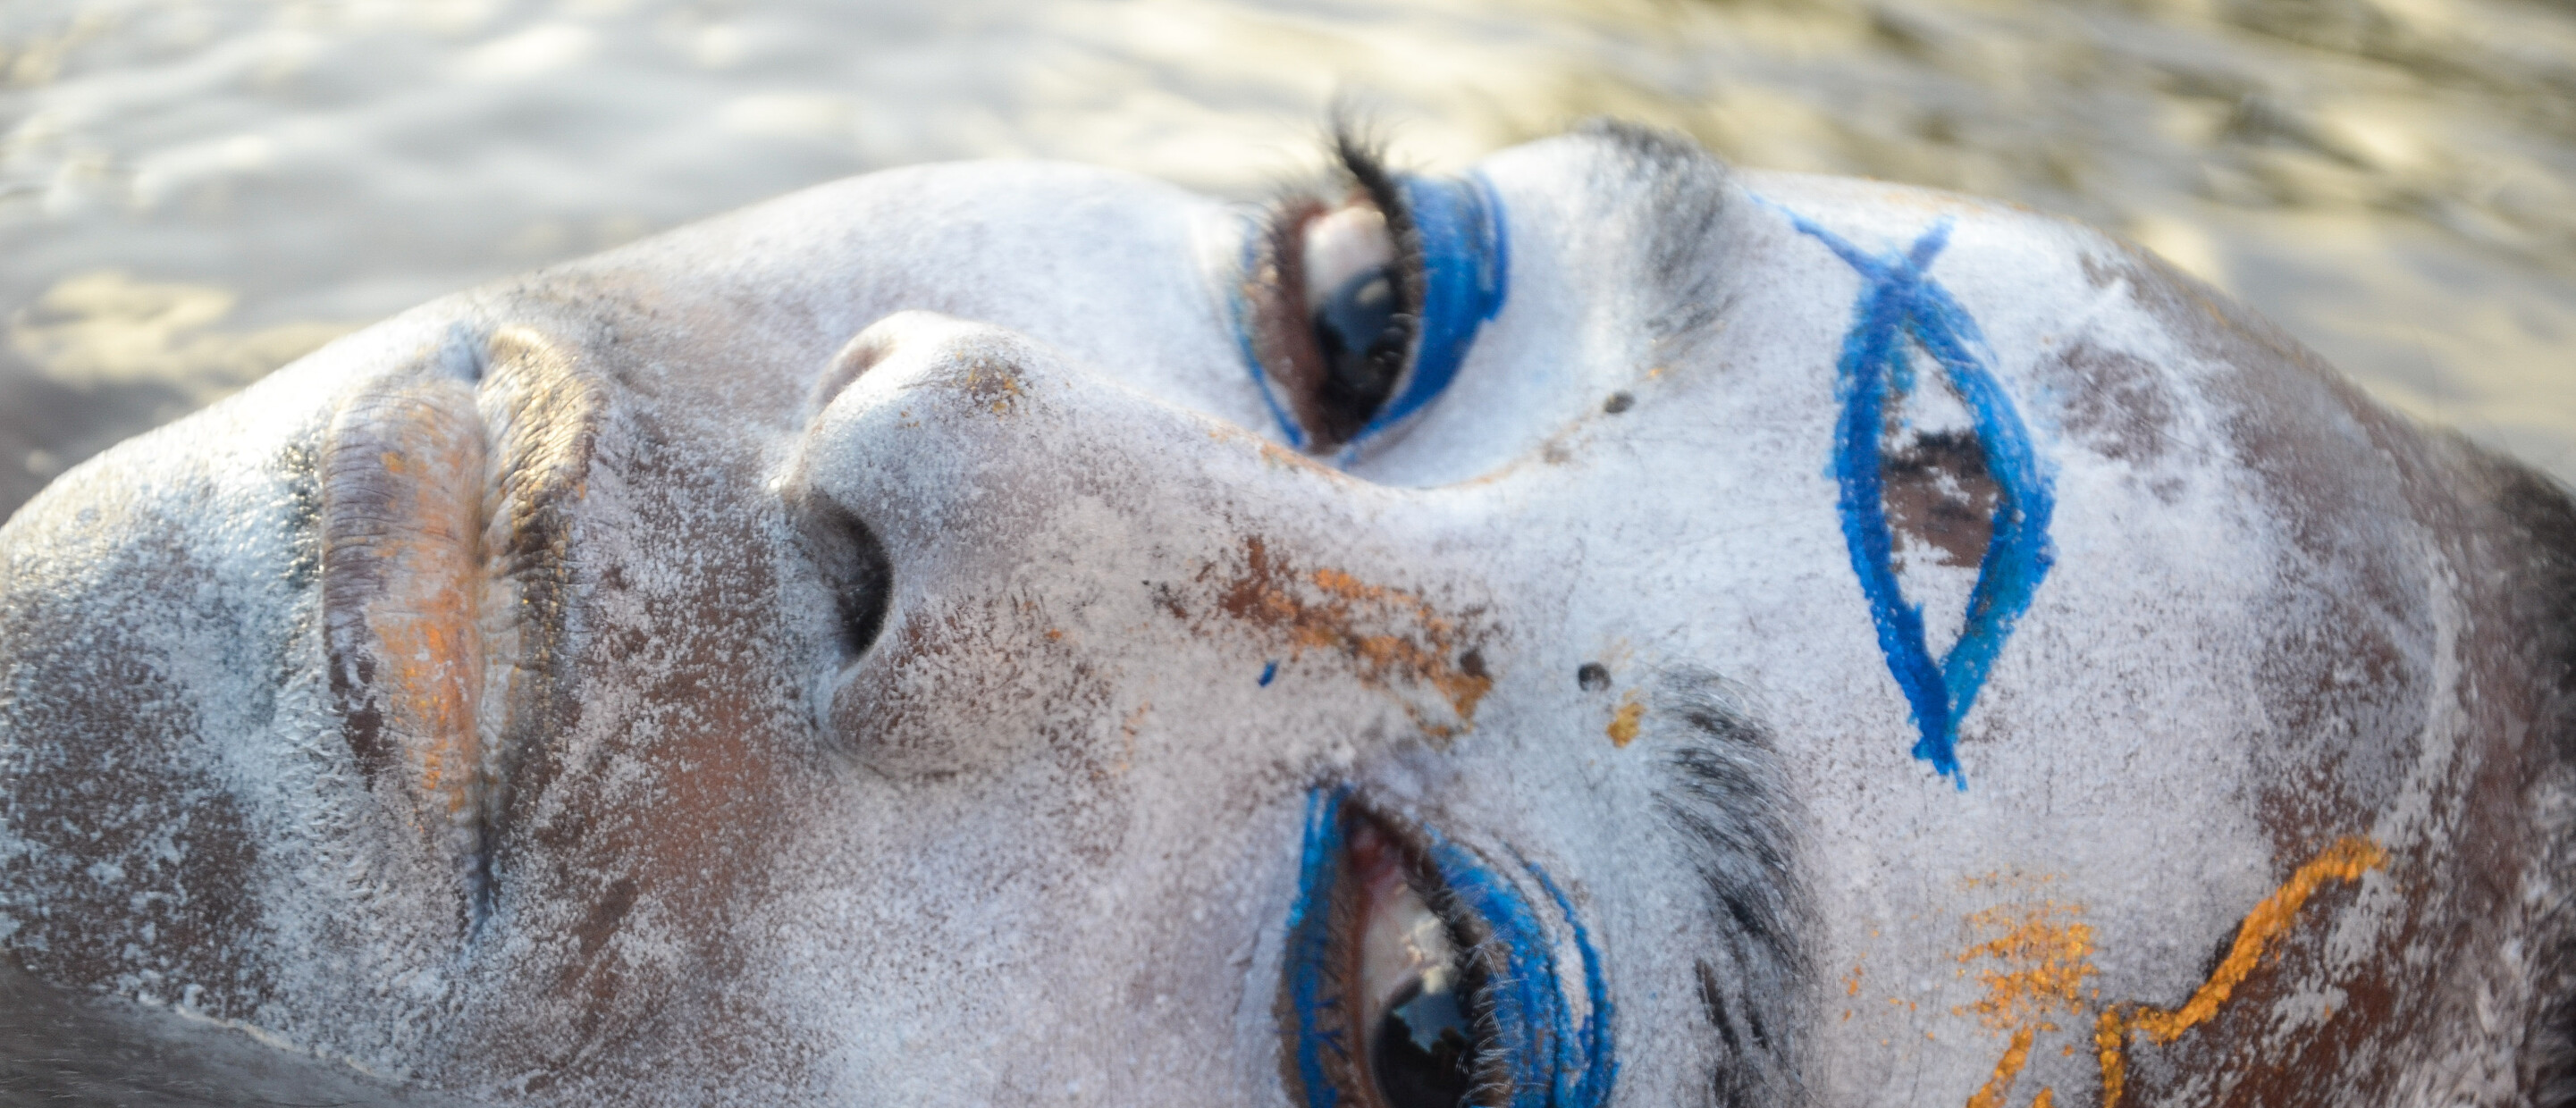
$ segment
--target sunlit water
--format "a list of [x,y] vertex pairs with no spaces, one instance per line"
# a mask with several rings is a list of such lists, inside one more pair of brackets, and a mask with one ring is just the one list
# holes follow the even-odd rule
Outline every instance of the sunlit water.
[[[4,0],[0,29],[0,513],[79,457],[223,394],[337,333],[452,289],[595,250],[806,184],[890,165],[966,157],[1053,157],[1122,166],[1224,194],[1250,195],[1316,167],[1318,121],[1337,90],[1373,105],[1408,163],[1441,168],[1604,112],[1678,127],[1740,164],[1879,176],[2013,199],[2121,231],[2258,306],[2396,406],[2576,477],[2576,8],[2539,0],[2141,0],[2034,7],[1966,0],[1350,0],[909,0],[750,2],[428,0],[223,4],[154,0]],[[127,1056],[56,1036],[63,1072],[113,1070]],[[19,1066],[0,1070],[0,1091],[74,1090]],[[235,1075],[152,1096],[257,1087],[276,1097],[274,1078]],[[0,1025],[0,1057],[32,1057],[27,1023]],[[306,1099],[345,1099],[342,1071],[325,1068]],[[23,982],[0,979],[0,1013],[32,1002]]]

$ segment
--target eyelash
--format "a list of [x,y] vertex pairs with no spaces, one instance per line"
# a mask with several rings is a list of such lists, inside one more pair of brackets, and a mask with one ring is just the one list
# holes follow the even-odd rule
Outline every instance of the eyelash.
[[[1336,141],[1336,155],[1355,186],[1338,205],[1311,194],[1276,204],[1248,239],[1233,305],[1242,354],[1267,406],[1290,445],[1348,463],[1369,440],[1411,418],[1448,386],[1482,324],[1500,312],[1507,284],[1508,253],[1498,200],[1482,177],[1448,181],[1392,174],[1367,146],[1347,135]],[[1312,235],[1366,236],[1371,215],[1383,220],[1387,261],[1353,270],[1344,284],[1315,295],[1308,266]],[[1376,330],[1363,336],[1340,329],[1346,319]],[[1353,306],[1382,282],[1375,304]]]
[[1363,1105],[1383,1100],[1364,1046],[1379,1028],[1350,1024],[1368,1021],[1354,948],[1366,926],[1351,881],[1352,838],[1373,835],[1404,854],[1407,881],[1440,919],[1456,946],[1475,1035],[1471,1087],[1461,1106],[1595,1108],[1607,1102],[1617,1072],[1610,1033],[1613,1014],[1597,951],[1566,894],[1542,869],[1516,856],[1565,925],[1581,962],[1582,1011],[1578,1015],[1561,985],[1557,943],[1522,889],[1469,850],[1425,828],[1407,833],[1350,803],[1346,789],[1322,788],[1310,795],[1298,900],[1291,912],[1281,1004],[1294,1075],[1307,1108],[1339,1108],[1347,1098]]

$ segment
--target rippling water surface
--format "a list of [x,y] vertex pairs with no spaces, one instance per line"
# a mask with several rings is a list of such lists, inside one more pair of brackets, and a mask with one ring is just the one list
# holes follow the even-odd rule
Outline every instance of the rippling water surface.
[[[966,157],[1051,157],[1111,164],[1238,196],[1315,167],[1318,122],[1335,91],[1355,92],[1393,126],[1402,159],[1436,168],[1606,112],[1684,129],[1739,164],[1869,175],[2009,198],[2121,231],[2259,306],[2403,411],[2450,424],[2576,481],[2576,6],[2545,0],[2101,0],[2044,7],[1970,0],[914,0],[747,2],[627,0],[207,3],[182,0],[5,0],[0,28],[0,513],[80,457],[231,390],[338,333],[454,288],[599,249],[805,184],[890,165]],[[0,1058],[47,1033],[65,1073],[122,1064],[26,1020],[0,1026]],[[24,1066],[0,1070],[0,1090],[76,1089]],[[0,1013],[30,1008],[25,983],[0,978]],[[312,1099],[342,1098],[337,1070],[313,1078]]]

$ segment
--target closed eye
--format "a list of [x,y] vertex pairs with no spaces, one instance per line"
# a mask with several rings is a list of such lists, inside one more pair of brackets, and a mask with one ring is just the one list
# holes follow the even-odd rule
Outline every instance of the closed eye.
[[1249,245],[1235,303],[1236,321],[1249,367],[1287,440],[1308,452],[1349,459],[1369,440],[1407,422],[1446,389],[1483,322],[1499,311],[1505,294],[1506,258],[1498,204],[1480,180],[1448,181],[1392,174],[1359,142],[1345,134],[1336,147],[1350,184],[1340,197],[1297,197],[1274,206]]

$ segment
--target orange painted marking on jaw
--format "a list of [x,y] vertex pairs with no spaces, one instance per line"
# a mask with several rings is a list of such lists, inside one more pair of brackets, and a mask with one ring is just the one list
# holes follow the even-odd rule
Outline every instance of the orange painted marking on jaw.
[[2367,870],[2385,867],[2388,857],[2384,849],[2363,838],[2346,836],[2297,871],[2291,880],[2249,912],[2227,957],[2183,1006],[2170,1012],[2144,1008],[2129,1018],[2129,1027],[2142,1032],[2159,1045],[2170,1044],[2191,1028],[2209,1019],[2257,965],[2265,947],[2286,932],[2307,900],[2328,880],[2354,882]]
[[2009,1048],[1997,1064],[1990,1080],[1967,1100],[1966,1108],[1999,1108],[2008,1094],[2012,1083],[2027,1062],[2037,1029],[2031,1026],[2024,1026],[2015,1032]]
[[2141,1032],[2157,1045],[2169,1045],[2188,1031],[2212,1018],[2258,965],[2265,949],[2287,933],[2301,908],[2328,880],[2353,883],[2369,870],[2385,868],[2390,856],[2376,843],[2360,836],[2345,836],[2296,871],[2285,884],[2257,905],[2246,917],[2226,958],[2180,1008],[2166,1010],[2143,1006],[2105,1009],[2096,1024],[2095,1042],[2102,1070],[2103,1108],[2117,1108],[2125,1086],[2125,1055],[2130,1032]]
[[2104,1108],[2116,1108],[2125,1089],[2125,1059],[2126,1027],[2117,1007],[2102,1012],[2096,1024],[2095,1044],[2100,1066]]
[[[1962,952],[1961,963],[1992,957],[2019,968],[1979,973],[1988,996],[1953,1013],[1979,1015],[1990,1028],[2015,1027],[2012,1042],[1990,1081],[1969,1099],[1967,1108],[1999,1108],[2013,1078],[2025,1065],[2037,1031],[2057,1029],[2043,1018],[2059,1010],[2078,1015],[2084,1004],[2081,987],[2092,974],[2093,932],[2087,924],[2061,921],[2082,911],[2045,903],[2034,907],[1998,906],[1968,916],[1969,925],[2005,933]],[[2157,1045],[2168,1045],[2214,1016],[2259,964],[2264,951],[2286,934],[2309,899],[2329,881],[2355,882],[2367,871],[2387,866],[2387,851],[2366,838],[2348,835],[2299,868],[2286,883],[2259,903],[2245,918],[2226,958],[2179,1008],[2167,1010],[2141,1005],[2113,1005],[2098,1013],[2093,1036],[2103,1089],[2102,1108],[2117,1108],[2126,1089],[2126,1052],[2131,1033],[2142,1033]],[[2043,1088],[2031,1108],[2052,1108],[2053,1092]],[[1970,887],[1998,880],[1992,876],[1967,882]]]

